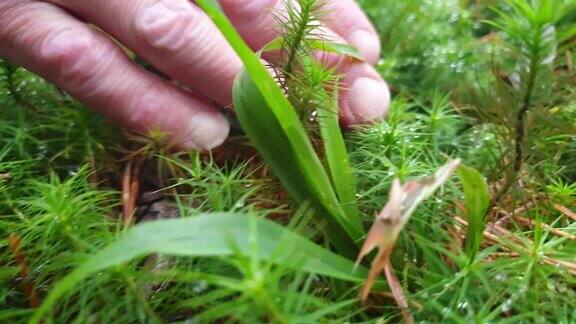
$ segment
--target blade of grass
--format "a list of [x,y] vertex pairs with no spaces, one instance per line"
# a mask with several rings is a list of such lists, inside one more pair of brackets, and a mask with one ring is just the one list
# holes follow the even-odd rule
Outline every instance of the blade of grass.
[[[338,121],[338,105],[337,101],[338,87],[335,87],[333,96],[331,101],[326,108],[318,109],[318,119],[322,138],[325,150],[325,155],[333,184],[341,204],[348,218],[360,222],[361,218],[356,199],[356,180],[350,164],[346,147]],[[356,225],[361,226],[361,223]]]
[[[351,46],[344,44],[323,40],[308,40],[307,45],[310,50],[319,51],[324,53],[344,55],[351,57],[360,61],[364,61],[363,60],[362,56],[357,49]],[[277,38],[265,46],[262,51],[264,52],[281,50],[283,47],[283,38]]]
[[483,176],[476,169],[461,165],[458,172],[462,183],[465,195],[467,216],[468,220],[467,233],[465,245],[465,251],[469,258],[471,263],[473,262],[476,254],[479,250],[487,220],[486,218],[490,202],[490,198],[488,186]]
[[[153,253],[172,255],[204,257],[215,256],[228,256],[240,253],[247,255],[253,254],[254,246],[253,238],[254,226],[258,234],[258,257],[286,267],[295,267],[301,271],[323,275],[347,281],[360,282],[366,274],[365,267],[355,273],[352,272],[353,262],[343,257],[339,256],[280,225],[268,220],[242,214],[223,214],[214,213],[193,217],[158,221],[140,224],[131,228],[115,242],[92,256],[83,264],[56,284],[32,318],[30,323],[39,323],[43,317],[67,291],[92,274],[121,265],[136,258]],[[234,247],[229,243],[234,241]]]

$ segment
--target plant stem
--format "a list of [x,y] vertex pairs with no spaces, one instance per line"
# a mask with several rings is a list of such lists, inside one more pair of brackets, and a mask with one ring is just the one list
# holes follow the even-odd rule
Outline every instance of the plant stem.
[[534,88],[537,76],[537,65],[539,61],[537,58],[534,58],[531,63],[529,79],[528,82],[526,92],[522,101],[522,104],[516,116],[515,154],[513,171],[511,172],[502,185],[501,189],[496,192],[491,200],[488,210],[489,213],[502,198],[507,193],[518,178],[519,173],[522,167],[524,158],[523,145],[526,134],[525,123],[525,117],[531,105]]
[[517,114],[516,132],[515,145],[515,155],[514,170],[517,174],[519,172],[522,166],[524,157],[523,156],[523,143],[526,135],[525,118],[528,111],[531,105],[532,97],[533,92],[537,75],[537,69],[536,65],[539,60],[533,59],[530,70],[531,69],[526,92],[520,109]]
[[295,31],[295,36],[292,41],[289,45],[290,50],[287,62],[285,68],[285,72],[288,79],[293,71],[296,58],[299,51],[304,40],[306,35],[306,31],[311,19],[311,6],[301,6],[300,10],[301,10],[300,14],[301,18],[297,27]]
[[523,144],[526,134],[525,118],[527,113],[531,106],[534,88],[538,74],[538,66],[541,62],[540,48],[542,35],[541,28],[539,28],[533,35],[533,44],[530,63],[530,67],[527,87],[522,103],[521,107],[517,113],[515,148],[515,154],[514,171],[517,175],[521,169],[524,159],[523,148]]

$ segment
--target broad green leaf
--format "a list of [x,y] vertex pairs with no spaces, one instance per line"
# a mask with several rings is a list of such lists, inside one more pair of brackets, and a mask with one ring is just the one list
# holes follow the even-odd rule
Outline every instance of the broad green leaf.
[[[328,216],[327,231],[328,239],[342,254],[352,258],[355,252],[355,244],[351,238],[355,239],[362,234],[361,223],[353,224],[349,221],[335,194],[329,179],[312,146],[293,147],[288,134],[282,131],[281,122],[266,103],[261,92],[257,89],[248,73],[242,72],[237,79],[234,88],[234,101],[238,119],[245,132],[262,157],[266,160],[282,183],[295,200],[301,203],[310,201],[320,216]],[[309,160],[300,159],[297,150],[305,150],[308,155],[315,157],[314,169],[309,169]],[[308,140],[304,132],[303,136]],[[325,178],[319,182],[319,178]]]
[[364,62],[364,59],[359,51],[354,47],[344,44],[334,42],[315,40],[310,43],[313,50],[318,50],[327,53],[338,54],[348,56]]
[[366,273],[364,268],[356,272],[352,271],[353,265],[351,261],[334,253],[271,221],[244,214],[229,214],[215,213],[193,217],[158,221],[140,224],[127,231],[118,240],[91,257],[87,261],[56,284],[31,319],[31,323],[39,323],[45,315],[65,293],[89,276],[107,269],[118,266],[135,259],[153,253],[168,255],[204,257],[219,256],[230,256],[239,253],[249,256],[254,256],[287,267],[348,281],[359,282]]
[[360,212],[357,205],[356,198],[356,181],[355,176],[349,162],[349,157],[339,124],[338,117],[338,104],[336,100],[338,91],[337,86],[332,97],[332,102],[325,108],[318,109],[318,119],[322,138],[324,145],[326,162],[328,166],[333,184],[340,202],[348,218],[360,222]]
[[[303,197],[312,200],[318,211],[327,213],[329,225],[333,228],[341,227],[340,233],[331,235],[331,242],[342,252],[351,257],[350,250],[355,250],[353,242],[362,236],[363,230],[359,221],[347,219],[325,170],[309,139],[306,131],[295,110],[273,78],[261,63],[259,57],[255,55],[238,34],[230,22],[222,12],[214,0],[198,0],[197,4],[208,14],[244,63],[245,70],[237,78],[234,90],[234,102],[240,123],[250,139],[269,164],[273,167],[279,178],[294,197],[301,202]],[[342,232],[346,233],[343,237]]]
[[[324,53],[344,55],[354,58],[358,60],[363,61],[362,55],[360,53],[357,49],[349,45],[323,40],[308,40],[307,44],[310,50],[324,52]],[[264,47],[262,51],[264,52],[281,50],[283,47],[283,42],[282,38],[277,38],[269,43]]]
[[475,256],[479,249],[483,236],[483,232],[486,225],[486,216],[488,211],[490,200],[488,186],[484,178],[476,169],[461,165],[458,172],[462,183],[465,195],[468,224],[465,247],[465,251],[471,262],[474,260]]

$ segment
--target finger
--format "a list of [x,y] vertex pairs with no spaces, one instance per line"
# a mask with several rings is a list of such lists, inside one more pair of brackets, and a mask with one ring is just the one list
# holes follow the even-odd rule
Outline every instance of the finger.
[[[281,29],[278,25],[279,21],[287,21],[289,18],[284,0],[219,0],[222,7],[239,32],[253,49],[258,50],[278,36]],[[380,55],[380,40],[374,28],[357,4],[352,0],[324,0],[322,3],[320,19],[332,31],[331,33],[343,39],[349,44],[357,48],[367,62],[371,64],[376,64]],[[294,6],[295,1],[291,0]]]
[[[341,56],[329,55],[324,55],[320,58],[325,64],[337,68],[338,73],[344,75],[342,90],[340,96],[341,117],[343,124],[348,125],[362,123],[366,123],[385,116],[388,110],[390,99],[390,93],[387,85],[372,66],[366,63]],[[278,17],[285,16],[286,10],[284,6],[284,1],[276,0],[220,0],[221,6],[242,36],[253,49],[257,50],[280,35],[280,29],[278,25]],[[329,39],[341,42],[346,41],[336,33],[324,26],[317,30]],[[258,30],[257,34],[253,30]]]
[[357,48],[367,62],[374,65],[378,62],[381,50],[380,37],[362,10],[354,0],[325,0],[322,8],[323,14],[319,17],[325,25],[340,36],[346,40],[348,44]]
[[5,0],[0,6],[0,55],[39,74],[62,88],[78,99],[114,120],[130,128],[140,132],[146,132],[153,128],[158,128],[165,131],[170,140],[185,148],[209,149],[220,144],[227,136],[228,124],[224,117],[212,107],[200,100],[143,71],[131,62],[108,38],[49,3],[30,1],[16,1]]
[[271,41],[278,37],[280,33],[279,19],[286,20],[286,9],[284,5],[284,0],[218,0],[223,10],[238,32],[253,50],[258,51]]
[[344,76],[342,83],[343,88],[340,94],[339,105],[342,122],[345,126],[349,126],[357,124],[367,124],[378,120],[384,117],[388,114],[391,98],[389,88],[387,84],[373,67],[365,63],[354,62],[350,60],[341,66],[339,70]]
[[78,14],[99,27],[139,54],[144,59],[168,75],[178,80],[194,91],[206,96],[224,107],[230,104],[233,82],[237,73],[241,68],[241,62],[223,36],[205,13],[187,0],[103,0],[50,0]]

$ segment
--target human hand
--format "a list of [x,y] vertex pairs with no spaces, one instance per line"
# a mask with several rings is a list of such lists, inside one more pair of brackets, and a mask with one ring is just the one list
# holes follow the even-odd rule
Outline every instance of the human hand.
[[[229,126],[217,106],[230,106],[233,81],[241,66],[239,59],[207,15],[191,2],[183,0],[0,0],[0,55],[39,74],[103,115],[132,130],[144,133],[155,127],[165,131],[172,142],[185,149],[211,149],[221,144],[227,138]],[[328,33],[337,36],[358,49],[367,63],[344,59],[337,60],[337,71],[344,75],[340,104],[341,117],[344,124],[364,123],[383,116],[387,111],[390,98],[388,87],[371,65],[377,62],[380,52],[380,46],[377,34],[354,0],[327,0],[326,14],[322,19]],[[277,37],[275,11],[282,11],[284,0],[219,0],[224,11],[244,39],[255,51]],[[143,70],[130,60],[111,38],[89,24],[98,27],[167,75],[182,83],[189,91],[184,90]]]

